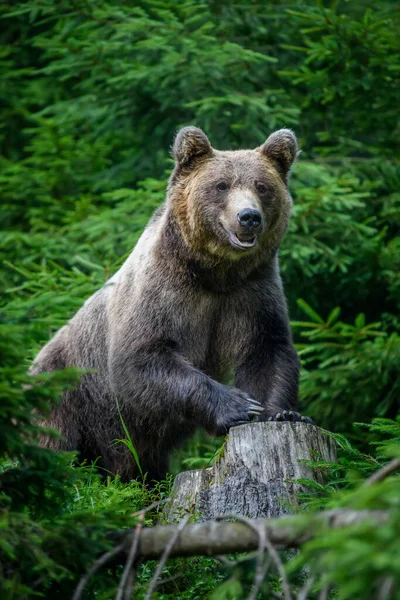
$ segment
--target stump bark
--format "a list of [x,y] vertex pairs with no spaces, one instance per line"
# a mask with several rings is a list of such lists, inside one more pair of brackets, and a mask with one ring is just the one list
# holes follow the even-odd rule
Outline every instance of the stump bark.
[[189,512],[194,514],[202,521],[214,520],[217,516],[232,513],[250,518],[277,517],[291,512],[297,503],[295,494],[304,489],[305,485],[294,480],[306,478],[320,483],[324,482],[322,470],[312,468],[301,460],[314,460],[319,457],[328,462],[336,462],[336,449],[334,441],[322,430],[314,425],[298,422],[267,422],[263,423],[251,423],[231,429],[222,454],[212,467],[206,469],[183,472],[177,475],[173,486],[170,505],[166,508],[168,521],[178,521]]

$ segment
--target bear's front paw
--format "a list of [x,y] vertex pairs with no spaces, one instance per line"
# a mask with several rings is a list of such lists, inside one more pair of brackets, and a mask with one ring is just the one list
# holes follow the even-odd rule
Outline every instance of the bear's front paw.
[[265,409],[260,403],[247,393],[235,388],[226,388],[224,396],[218,406],[216,413],[215,435],[225,435],[231,427],[249,423],[252,420],[258,417],[263,413]]
[[301,414],[295,411],[290,411],[284,410],[270,417],[266,420],[271,421],[280,422],[285,421],[298,422],[302,422],[312,424],[314,424],[312,419],[310,417],[301,415]]

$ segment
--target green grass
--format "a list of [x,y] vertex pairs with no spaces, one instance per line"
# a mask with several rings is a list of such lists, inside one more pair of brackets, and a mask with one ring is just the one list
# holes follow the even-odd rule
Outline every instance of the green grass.
[[132,455],[139,470],[142,480],[144,480],[144,476],[137,451],[134,445],[128,429],[125,423],[121,413],[117,396],[115,399],[119,417],[126,437],[125,439],[118,439],[114,440],[114,445],[120,443],[126,445]]

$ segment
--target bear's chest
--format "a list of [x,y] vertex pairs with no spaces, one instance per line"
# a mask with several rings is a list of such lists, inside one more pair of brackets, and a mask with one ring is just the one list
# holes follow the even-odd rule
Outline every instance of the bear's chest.
[[209,341],[205,370],[219,380],[234,369],[241,359],[250,349],[254,333],[254,324],[252,316],[251,308],[243,299],[233,296],[224,299],[216,313]]
[[175,339],[182,354],[192,365],[198,368],[203,368],[208,356],[215,337],[215,332],[219,311],[219,304],[217,300],[211,296],[206,294],[188,294],[175,302],[173,329],[175,333]]
[[228,371],[233,368],[251,343],[252,324],[249,318],[249,312],[242,302],[234,297],[230,297],[206,295],[199,295],[192,298],[187,297],[185,302],[180,305],[180,313],[181,321],[175,323],[179,330],[180,346],[184,355],[194,366],[203,370],[209,375],[219,379]]

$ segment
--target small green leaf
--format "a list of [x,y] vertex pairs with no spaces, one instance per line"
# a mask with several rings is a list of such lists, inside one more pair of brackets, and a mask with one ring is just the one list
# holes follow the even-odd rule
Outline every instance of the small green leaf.
[[365,314],[363,313],[359,313],[361,314],[358,314],[355,320],[355,325],[358,329],[362,329],[365,325]]
[[307,303],[302,299],[300,297],[297,301],[298,306],[315,322],[322,324],[324,324],[324,321],[320,315]]
[[339,316],[341,311],[340,307],[335,307],[330,313],[328,316],[326,323],[329,325],[333,324],[337,319]]

